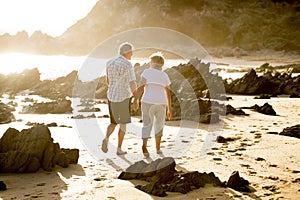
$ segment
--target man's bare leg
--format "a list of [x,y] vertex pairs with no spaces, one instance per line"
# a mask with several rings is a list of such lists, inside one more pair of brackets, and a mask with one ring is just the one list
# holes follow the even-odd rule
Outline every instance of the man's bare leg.
[[126,151],[122,151],[122,145],[126,131],[126,124],[120,124],[120,126],[118,134],[118,144],[117,155],[122,155],[127,153]]
[[105,153],[107,153],[108,149],[107,147],[110,135],[114,132],[115,128],[117,125],[118,124],[113,124],[111,123],[107,128],[106,137],[103,139],[102,144],[102,151]]

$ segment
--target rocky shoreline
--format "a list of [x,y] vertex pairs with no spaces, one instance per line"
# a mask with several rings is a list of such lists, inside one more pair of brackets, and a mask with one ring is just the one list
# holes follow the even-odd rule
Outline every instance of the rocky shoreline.
[[[179,120],[192,120],[198,122],[204,126],[223,122],[225,117],[236,122],[227,122],[225,130],[235,131],[241,133],[250,132],[244,139],[237,136],[232,137],[225,135],[214,138],[214,143],[222,143],[222,148],[213,147],[211,152],[207,152],[207,156],[211,159],[217,170],[219,165],[226,165],[227,159],[236,158],[242,160],[249,158],[243,158],[243,154],[260,143],[262,138],[268,135],[281,136],[288,136],[297,139],[300,133],[299,124],[291,123],[281,124],[282,129],[278,130],[277,124],[282,122],[280,118],[288,120],[288,116],[283,116],[283,109],[280,104],[271,105],[284,94],[288,99],[299,97],[299,76],[291,76],[291,70],[280,72],[268,71],[261,76],[256,73],[255,69],[251,69],[243,78],[234,80],[223,80],[216,74],[211,73],[208,65],[203,63],[199,60],[195,59],[186,64],[171,68],[167,71],[173,83],[172,88],[172,97],[174,120],[166,123],[175,123]],[[36,85],[32,85],[28,80],[30,72],[13,75],[14,79],[9,75],[3,80],[3,86],[0,91],[7,96],[10,102],[6,103],[0,102],[0,114],[1,124],[8,124],[19,121],[13,114],[18,109],[22,115],[31,114],[67,114],[72,118],[79,118],[79,116],[72,116],[74,109],[71,104],[70,98],[78,97],[82,100],[78,112],[93,114],[88,116],[80,115],[82,119],[87,117],[100,118],[106,118],[109,116],[96,114],[101,111],[98,106],[106,102],[102,98],[106,92],[102,76],[97,82],[96,95],[85,89],[96,83],[84,83],[80,88],[86,92],[78,91],[75,96],[71,89],[77,82],[77,72],[73,72],[65,77],[52,80],[39,81],[38,75],[33,79]],[[59,143],[53,143],[49,127],[73,128],[66,126],[58,126],[56,122],[40,124],[35,122],[26,124],[31,128],[20,131],[13,128],[8,128],[0,140],[1,168],[0,173],[20,173],[35,172],[40,170],[49,171],[56,169],[55,166],[63,167],[70,167],[72,163],[79,164],[79,156],[85,155],[83,150],[60,148]],[[176,183],[166,183],[165,190],[158,193],[163,195],[175,191],[188,192],[197,187],[181,181],[181,177],[200,176],[201,172],[196,173],[192,170],[184,173],[173,171],[177,175],[173,177]],[[246,175],[249,185],[257,187],[256,179],[248,179],[255,175],[254,169],[250,169],[250,164],[241,164],[242,168],[238,170],[242,176]],[[258,131],[247,130],[253,128],[261,129],[255,123],[259,121],[263,122],[265,117],[275,117],[280,122],[274,122],[265,129],[266,135]],[[154,195],[151,189],[159,187],[150,181],[148,186],[135,184],[136,188]],[[38,102],[30,98],[30,94],[50,98],[48,102]],[[174,158],[176,162],[175,166],[180,166],[184,159],[186,164],[195,155],[184,158]],[[26,94],[23,106],[18,105],[14,96]],[[135,68],[136,75],[139,79],[140,75],[147,65]],[[246,95],[248,100],[235,103],[237,95]],[[255,162],[266,162],[266,158],[262,155],[255,157]],[[252,120],[247,127],[238,127],[239,122],[244,123],[248,120]],[[1,189],[6,189],[7,179],[0,183]],[[215,85],[218,90],[210,91],[208,85]],[[192,136],[186,136],[187,138],[182,139],[182,143],[188,142]],[[272,187],[264,186],[263,190],[268,190],[272,192]],[[276,186],[272,195],[276,195],[279,190]],[[140,111],[133,113],[136,117],[140,116]],[[20,82],[10,86],[12,80]],[[82,165],[89,169],[88,162]],[[220,88],[224,82],[224,92]],[[269,91],[261,89],[269,86]],[[200,143],[204,143],[204,139],[199,139]],[[294,168],[295,174],[300,169]],[[247,138],[253,136],[255,141]],[[248,173],[243,169],[249,168]],[[188,86],[192,90],[185,90]],[[212,81],[207,84],[206,80]],[[173,185],[179,184],[178,188]],[[153,166],[150,161],[149,166]],[[191,188],[186,190],[182,188]],[[227,187],[229,182],[228,178]]]

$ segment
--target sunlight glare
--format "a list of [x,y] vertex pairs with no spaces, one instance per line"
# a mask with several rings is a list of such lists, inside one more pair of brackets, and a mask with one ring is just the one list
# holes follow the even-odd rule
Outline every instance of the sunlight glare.
[[30,36],[35,31],[39,30],[52,36],[56,36],[60,35],[79,20],[85,17],[91,10],[98,0],[25,0],[0,0],[0,34],[6,33],[15,34],[19,31],[26,30]]

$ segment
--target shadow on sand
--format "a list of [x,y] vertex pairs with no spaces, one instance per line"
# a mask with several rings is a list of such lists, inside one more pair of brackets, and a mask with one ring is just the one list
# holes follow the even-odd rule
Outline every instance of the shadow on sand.
[[2,180],[7,186],[7,190],[0,192],[0,199],[6,200],[11,199],[50,199],[57,200],[62,199],[62,192],[68,190],[68,186],[62,179],[70,179],[73,175],[80,176],[85,176],[85,173],[81,165],[75,164],[77,165],[71,165],[67,168],[57,168],[51,172],[41,170],[35,173],[17,174],[19,173],[10,173],[0,174]]

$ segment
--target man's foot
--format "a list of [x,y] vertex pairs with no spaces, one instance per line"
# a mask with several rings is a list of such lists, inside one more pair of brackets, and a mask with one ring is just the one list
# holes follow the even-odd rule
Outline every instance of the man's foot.
[[104,153],[107,153],[108,149],[107,145],[108,147],[108,140],[106,137],[104,140],[103,138],[102,144],[102,148],[101,148]]
[[118,155],[123,155],[128,153],[125,151],[121,151],[123,150],[118,149],[116,153]]
[[162,150],[157,150],[157,154],[159,155],[163,155],[163,154]]

